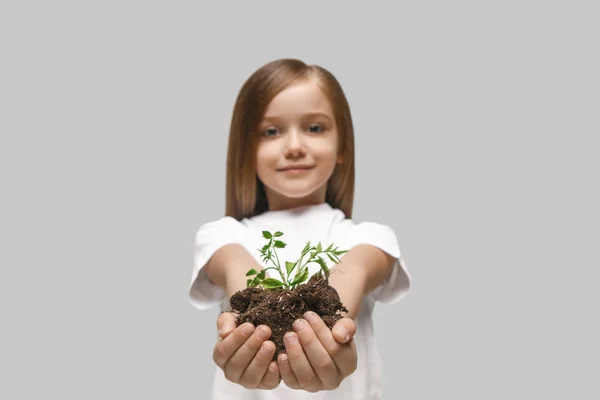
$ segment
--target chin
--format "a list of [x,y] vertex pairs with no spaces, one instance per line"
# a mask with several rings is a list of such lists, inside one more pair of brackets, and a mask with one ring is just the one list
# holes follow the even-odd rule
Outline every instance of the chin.
[[319,185],[314,187],[290,188],[291,187],[283,188],[272,188],[278,195],[283,196],[287,198],[294,199],[298,199],[307,198],[315,195],[321,188]]
[[311,197],[314,193],[315,191],[285,191],[277,191],[278,194],[287,198],[294,199],[299,199]]

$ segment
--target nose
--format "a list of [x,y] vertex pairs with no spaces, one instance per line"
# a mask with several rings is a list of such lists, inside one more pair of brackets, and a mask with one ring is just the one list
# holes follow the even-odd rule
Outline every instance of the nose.
[[303,141],[301,134],[298,130],[294,129],[288,132],[285,153],[285,157],[298,157],[306,154],[306,147]]

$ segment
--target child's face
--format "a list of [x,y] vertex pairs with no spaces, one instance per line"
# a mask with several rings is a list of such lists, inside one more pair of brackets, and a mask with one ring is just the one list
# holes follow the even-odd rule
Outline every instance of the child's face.
[[[265,188],[270,210],[284,209],[325,202],[327,182],[335,168],[338,157],[338,134],[332,109],[327,99],[317,85],[311,81],[303,81],[290,86],[278,94],[267,107],[264,117],[259,126],[260,137],[257,153],[257,173]],[[300,166],[300,169],[285,170],[293,166]]]

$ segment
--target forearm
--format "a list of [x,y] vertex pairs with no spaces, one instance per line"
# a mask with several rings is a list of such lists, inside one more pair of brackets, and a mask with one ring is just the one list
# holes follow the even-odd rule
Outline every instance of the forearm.
[[349,311],[347,317],[354,319],[359,311],[360,305],[364,297],[383,283],[390,273],[395,261],[393,257],[376,247],[370,245],[362,244],[354,247],[342,257],[340,262],[335,268],[329,279],[331,284],[337,291],[342,302]]
[[263,268],[242,245],[236,244],[229,244],[222,247],[214,253],[205,266],[208,278],[211,282],[225,290],[229,298],[238,291],[246,288],[246,272],[251,269],[261,270]]

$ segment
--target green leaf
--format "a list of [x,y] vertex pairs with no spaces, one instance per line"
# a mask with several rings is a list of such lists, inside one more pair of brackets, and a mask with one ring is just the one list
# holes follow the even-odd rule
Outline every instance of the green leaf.
[[302,269],[302,273],[293,280],[291,284],[293,286],[301,283],[305,281],[308,277],[309,271],[306,267]]
[[262,252],[263,254],[269,249],[270,245],[271,244],[267,244],[263,246],[261,250],[261,254]]
[[284,285],[283,282],[273,278],[266,278],[268,279],[264,279],[260,284],[262,286],[267,289],[270,289],[280,287]]
[[340,263],[340,259],[335,255],[328,254],[329,258],[335,263],[337,264]]
[[319,240],[316,250],[317,254],[318,253],[322,252],[322,245],[320,241]]
[[283,232],[278,231],[276,232],[275,232],[274,236],[277,237],[279,237],[283,235]]
[[272,234],[269,231],[265,230],[263,232],[262,230],[263,237],[267,239],[271,239],[272,238]]
[[319,264],[323,271],[324,271],[327,273],[329,273],[329,268],[328,268],[324,259],[320,257],[319,257],[314,261],[318,264]]
[[284,241],[275,240],[274,245],[275,248],[284,248],[286,247],[286,243],[282,242]]
[[331,243],[325,251],[326,252],[330,252],[333,246],[333,243]]
[[294,281],[295,280],[300,276],[306,271],[308,270],[308,267],[305,265],[303,268],[297,271],[294,277]]
[[261,270],[261,271],[257,276],[257,278],[261,280],[264,279],[265,279],[265,272],[266,272],[265,270]]
[[249,287],[253,280],[252,279],[248,279],[247,282],[247,286]]
[[296,263],[291,262],[287,261],[285,262],[287,275],[289,278],[289,276],[296,265]]
[[246,276],[249,276],[257,274],[257,271],[254,269],[249,270],[246,274]]
[[311,246],[310,245],[310,241],[308,241],[305,246],[303,250],[302,249],[302,253],[307,253],[309,250]]

